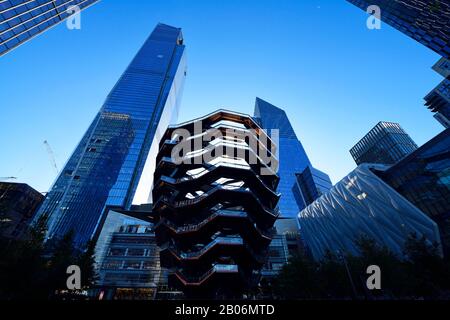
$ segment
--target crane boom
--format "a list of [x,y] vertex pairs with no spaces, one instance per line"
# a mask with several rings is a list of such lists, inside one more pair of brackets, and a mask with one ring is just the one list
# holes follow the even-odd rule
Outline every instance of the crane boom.
[[51,163],[54,168],[56,173],[58,174],[59,172],[55,157],[53,151],[50,146],[50,145],[46,139],[44,142],[43,142],[45,146],[50,159]]
[[0,181],[17,180],[17,177],[12,177],[12,176],[10,177],[0,177]]

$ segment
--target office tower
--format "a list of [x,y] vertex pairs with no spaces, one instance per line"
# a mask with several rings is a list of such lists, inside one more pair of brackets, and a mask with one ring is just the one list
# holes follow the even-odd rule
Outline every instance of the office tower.
[[405,158],[387,170],[378,175],[394,189],[437,223],[439,227],[444,250],[447,255],[450,254],[450,129],[446,129],[441,133],[422,146]]
[[[96,284],[99,299],[106,300],[151,300],[155,298],[158,287],[160,283],[161,269],[159,265],[159,250],[156,244],[155,235],[153,229],[153,224],[145,219],[146,214],[142,214],[138,208],[128,212],[119,212],[110,210],[99,238],[101,255],[101,259],[96,259],[98,261],[98,273],[99,277]],[[143,219],[138,218],[141,214]]]
[[129,210],[135,196],[139,198],[139,203],[146,203],[149,196],[156,154],[160,138],[169,124],[176,121],[186,70],[185,50],[181,29],[162,24],[158,24],[110,93],[101,109],[52,187],[39,211],[37,216],[48,215],[48,238],[60,238],[70,231],[74,231],[74,243],[76,247],[82,247],[100,231],[108,207],[121,207]]
[[39,0],[35,1],[23,0],[5,0],[0,2],[0,56],[1,56],[36,36],[65,20],[76,11],[70,10],[76,5],[81,11],[97,2],[99,0]]
[[246,289],[257,284],[260,277],[259,273],[267,258],[267,250],[274,234],[273,226],[278,216],[277,205],[280,196],[275,192],[279,179],[276,174],[277,160],[273,154],[276,147],[266,134],[249,116],[228,111],[220,110],[204,117],[175,126],[170,126],[162,141],[157,160],[158,165],[155,173],[153,194],[154,204],[153,211],[157,222],[155,230],[160,252],[161,266],[170,269],[169,284],[182,289],[188,297],[240,297]]
[[438,227],[435,222],[404,197],[379,178],[372,170],[382,171],[386,170],[387,166],[374,164],[362,164],[333,187],[330,192],[324,195],[302,211],[299,215],[300,223],[302,227],[302,235],[314,258],[318,260],[322,259],[328,250],[334,253],[347,252],[358,256],[359,252],[355,241],[362,236],[369,237],[381,246],[385,246],[398,256],[403,256],[404,243],[412,233],[425,237],[430,244],[435,241],[440,244],[440,239]]
[[351,154],[357,165],[365,163],[394,164],[418,148],[417,146],[407,133],[403,130],[399,124],[390,122],[380,122],[368,132],[350,151]]
[[16,183],[0,182],[0,236],[12,239],[23,239],[26,235],[29,226],[35,214],[37,209],[44,199],[43,195],[31,187],[26,184]]
[[[312,165],[301,143],[298,139],[290,122],[285,111],[257,97],[256,100],[254,114],[254,118],[269,135],[276,134],[278,129],[278,147],[279,169],[278,174],[280,178],[280,182],[277,190],[281,195],[279,206],[280,212],[283,218],[289,218],[279,220],[276,225],[279,233],[290,232],[297,232],[298,228],[296,218],[299,211],[306,207],[307,203],[302,203],[304,197],[295,193],[298,192],[297,181],[297,174],[302,174],[306,168],[311,168],[311,172],[319,174],[318,170],[313,169]],[[325,179],[331,185],[329,177],[325,174],[321,173],[321,178]]]
[[445,78],[440,84],[427,95],[424,99],[426,101],[425,105],[434,113],[434,117],[446,128],[450,128],[450,60],[442,58],[433,66],[433,70],[434,70]]
[[446,58],[450,58],[450,30],[449,26],[450,16],[450,3],[446,0],[346,0],[365,11],[372,5],[376,5],[380,7],[381,11],[381,20],[385,22],[436,52],[440,55]]
[[332,188],[332,184],[330,180],[328,175],[314,168],[310,167],[306,167],[304,171],[296,174],[296,183],[293,190],[295,198],[299,207],[304,207],[309,205],[315,200],[321,196],[326,193]]

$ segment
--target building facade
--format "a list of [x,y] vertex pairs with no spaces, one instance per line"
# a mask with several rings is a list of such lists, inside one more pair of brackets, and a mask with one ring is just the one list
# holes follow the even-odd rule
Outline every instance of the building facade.
[[445,116],[440,113],[436,113],[434,116],[434,117],[440,124],[446,128],[450,128],[450,118],[445,117]]
[[52,27],[67,19],[71,15],[75,13],[72,6],[77,6],[79,10],[83,10],[99,1],[97,0],[38,0],[34,1],[24,0],[6,0],[0,2],[0,56],[3,55]]
[[384,172],[380,172],[379,176],[394,189],[437,223],[439,227],[444,250],[446,254],[450,254],[450,129],[447,129],[441,133],[404,159]]
[[450,77],[445,79],[431,92],[424,98],[426,102],[425,104],[429,110],[435,114],[435,118],[448,129],[448,123],[450,120]]
[[161,270],[159,262],[159,250],[157,246],[152,223],[126,214],[121,212],[110,210],[99,238],[99,244],[96,249],[98,258],[96,260],[98,263],[97,267],[99,278],[96,285],[98,297],[104,300],[150,300],[155,299],[158,287],[160,286],[161,276]]
[[432,68],[432,69],[443,77],[446,78],[450,76],[450,60],[445,58],[441,58]]
[[417,145],[401,127],[399,124],[390,122],[380,122],[373,128],[350,150],[350,152],[357,165],[365,163],[394,164],[409,154],[417,149]]
[[310,167],[306,167],[304,171],[296,174],[296,183],[293,188],[293,193],[299,207],[303,208],[309,205],[321,196],[326,193],[332,188],[332,184],[328,175],[314,168]]
[[[302,195],[298,194],[299,190],[297,186],[297,174],[302,174],[309,167],[311,172],[318,173],[319,171],[313,168],[311,163],[301,143],[297,137],[285,111],[259,98],[256,98],[254,117],[263,129],[267,131],[269,135],[273,136],[274,140],[278,140],[278,149],[279,169],[278,174],[280,178],[280,182],[277,191],[282,195],[279,204],[280,213],[284,219],[278,220],[276,226],[279,233],[298,231],[297,217],[298,213],[307,205],[304,201]],[[327,180],[326,184],[332,184],[327,174],[321,173],[321,179]]]
[[[161,247],[161,266],[170,269],[169,285],[182,289],[188,297],[239,297],[247,289],[259,283],[261,269],[267,260],[268,249],[275,232],[273,226],[278,216],[277,204],[280,196],[275,192],[279,179],[276,172],[277,159],[272,155],[276,147],[263,130],[249,116],[227,111],[221,110],[207,116],[175,126],[170,126],[162,142],[157,160],[158,164],[155,174],[153,194],[154,202],[153,212],[157,220],[155,230],[158,242]],[[267,156],[268,161],[263,160]]]
[[445,78],[438,86],[434,89],[424,98],[426,107],[434,113],[434,117],[446,128],[450,128],[450,60],[442,58],[433,66],[433,70],[434,70]]
[[265,263],[261,272],[262,278],[269,281],[276,277],[282,269],[284,265],[288,263],[288,260],[290,256],[287,239],[285,234],[276,234],[273,238],[269,246],[268,251],[268,257],[266,263]]
[[70,231],[74,231],[74,245],[81,248],[100,231],[105,216],[106,207],[113,206],[128,209],[139,195],[139,203],[147,203],[150,192],[152,175],[159,139],[169,124],[176,121],[186,70],[185,48],[181,29],[162,24],[158,24],[110,93],[104,104],[52,187],[39,211],[37,216],[48,215],[48,239],[58,238]]
[[450,30],[449,26],[450,16],[450,3],[446,0],[352,0],[346,0],[365,11],[372,5],[376,5],[380,7],[381,11],[381,20],[385,22],[436,52],[440,55],[446,58],[450,58]]
[[436,242],[440,245],[440,236],[437,224],[418,208],[391,187],[375,174],[372,170],[382,171],[386,170],[388,166],[363,164],[359,166],[331,189],[332,190],[314,202],[299,214],[300,223],[302,227],[302,235],[311,253],[316,260],[321,260],[328,251],[335,254],[346,253],[358,255],[359,251],[356,242],[359,237],[363,236],[371,238],[380,245],[385,246],[398,256],[402,257],[405,242],[413,232],[420,236],[425,236],[429,243]]
[[16,183],[0,182],[0,236],[12,239],[20,240],[25,237],[29,226],[37,210],[45,197],[40,193],[26,184]]

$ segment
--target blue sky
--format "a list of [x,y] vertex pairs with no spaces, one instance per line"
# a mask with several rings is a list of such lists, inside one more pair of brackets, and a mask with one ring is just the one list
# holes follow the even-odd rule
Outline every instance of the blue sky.
[[423,97],[443,79],[430,69],[440,56],[384,23],[381,30],[366,29],[366,15],[360,10],[343,0],[245,0],[210,1],[194,0],[104,0],[82,13],[82,30],[69,30],[61,24],[13,51],[0,59],[0,105],[1,111],[0,140],[0,177],[15,176],[43,193],[49,189],[56,176],[43,143],[47,139],[54,152],[60,170],[68,158],[111,89],[134,55],[157,23],[162,22],[183,28],[188,52],[188,75],[181,107],[180,121],[191,119],[222,107],[252,114],[256,95],[285,109],[313,164],[330,175],[334,183],[356,167],[348,151],[379,120],[399,122],[420,146],[443,129],[423,105]]

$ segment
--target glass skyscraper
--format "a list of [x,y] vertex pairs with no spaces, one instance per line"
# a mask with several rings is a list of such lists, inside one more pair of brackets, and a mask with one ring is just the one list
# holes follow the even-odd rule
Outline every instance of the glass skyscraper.
[[394,164],[401,159],[417,149],[417,145],[401,127],[399,124],[390,122],[380,122],[368,132],[350,151],[350,152],[356,163],[358,165],[365,163]]
[[381,11],[381,19],[385,22],[414,39],[446,58],[450,58],[450,30],[449,26],[450,16],[450,4],[448,0],[354,0],[346,0],[365,11],[372,5],[376,5],[380,7]]
[[445,78],[438,86],[434,89],[424,98],[426,102],[425,105],[435,114],[434,116],[444,127],[449,128],[450,126],[450,60],[442,58],[433,66],[433,70],[434,70]]
[[4,54],[66,19],[73,13],[69,9],[73,6],[77,6],[82,10],[96,3],[99,0],[36,0],[32,1],[28,0],[2,0],[0,3],[0,57]]
[[[277,191],[282,194],[279,203],[279,207],[282,218],[288,218],[277,221],[277,231],[281,233],[288,231],[296,232],[298,227],[296,218],[298,213],[308,204],[302,201],[299,201],[300,197],[295,191],[298,190],[296,174],[300,174],[304,172],[307,167],[312,168],[312,165],[301,143],[298,139],[286,114],[285,111],[257,97],[256,100],[254,114],[255,118],[263,129],[267,130],[270,136],[272,129],[279,129],[278,153],[280,182]],[[331,182],[329,178],[326,174],[322,173],[322,178],[327,180],[331,188]],[[316,168],[313,172],[320,172]]]
[[308,166],[302,173],[297,173],[296,176],[297,182],[293,190],[297,203],[300,208],[307,206],[321,196],[326,193],[332,188],[332,184],[330,180],[328,175],[314,168]]
[[129,209],[136,194],[140,194],[140,201],[145,202],[149,197],[156,154],[150,151],[158,148],[159,140],[168,125],[176,122],[183,85],[186,74],[185,48],[181,29],[162,24],[158,24],[110,93],[103,106],[65,166],[47,196],[37,215],[48,215],[48,238],[60,238],[70,231],[74,232],[74,244],[80,248],[99,232],[105,217],[106,207],[117,207]]

